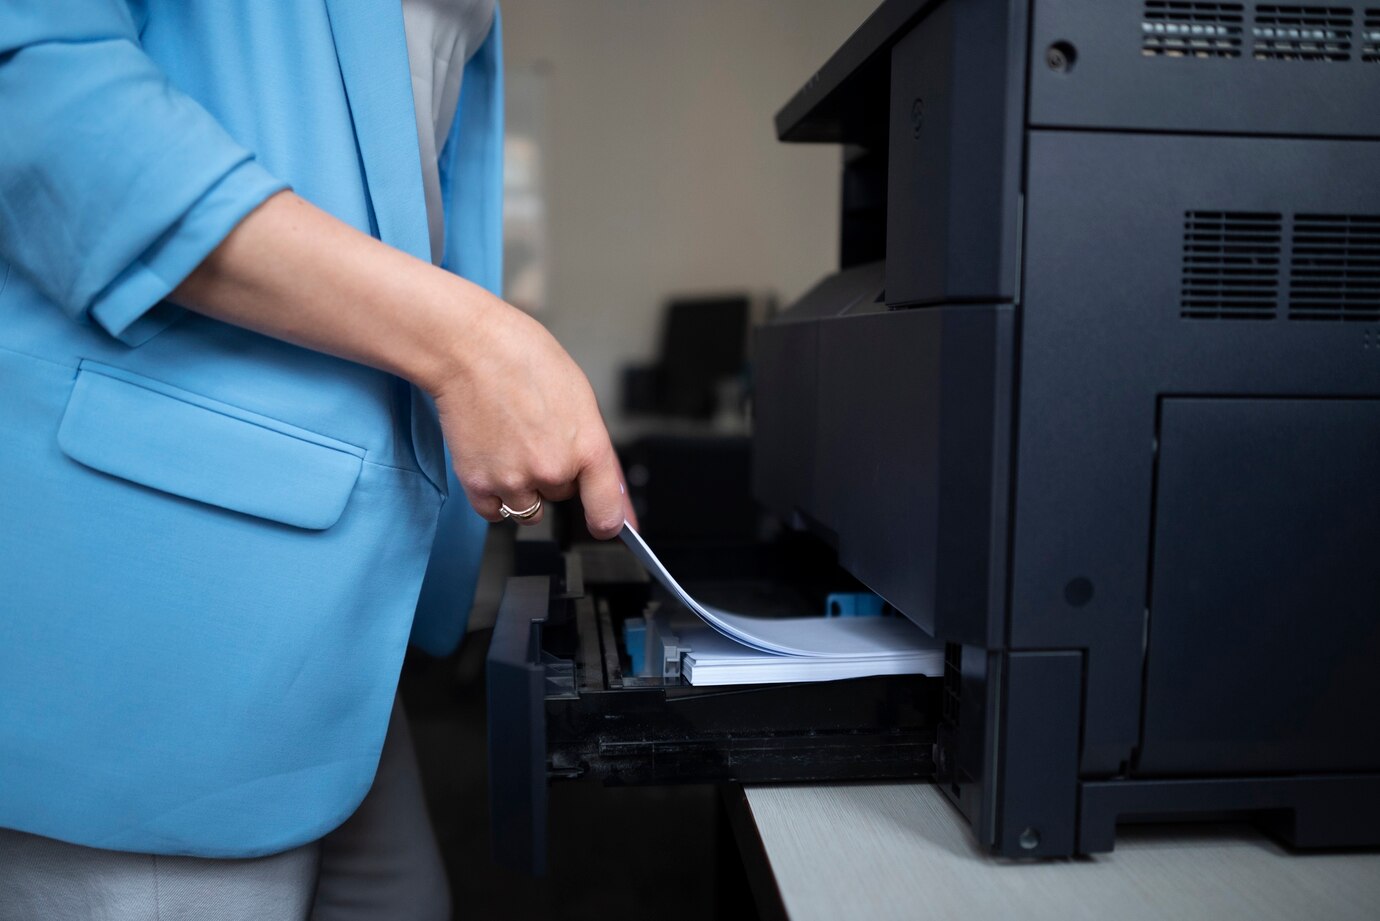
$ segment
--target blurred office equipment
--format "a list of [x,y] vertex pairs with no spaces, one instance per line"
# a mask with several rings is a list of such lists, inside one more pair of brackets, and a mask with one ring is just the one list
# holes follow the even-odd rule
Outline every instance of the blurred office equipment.
[[753,542],[758,536],[760,511],[751,493],[751,442],[746,434],[646,434],[618,446],[635,506],[650,538],[662,543]]
[[758,535],[760,513],[750,491],[750,441],[747,435],[750,326],[765,319],[775,306],[771,296],[742,292],[713,295],[680,295],[669,298],[664,309],[658,353],[653,363],[624,368],[622,405],[625,435],[619,446],[633,500],[649,539],[664,542],[753,541]]
[[748,366],[749,329],[754,319],[761,321],[771,309],[772,299],[740,292],[714,296],[679,296],[669,299],[664,308],[658,355],[652,364],[630,366],[624,369],[623,413],[641,421],[656,420],[669,427],[673,420],[709,422],[718,417],[725,429],[744,416],[743,396]]

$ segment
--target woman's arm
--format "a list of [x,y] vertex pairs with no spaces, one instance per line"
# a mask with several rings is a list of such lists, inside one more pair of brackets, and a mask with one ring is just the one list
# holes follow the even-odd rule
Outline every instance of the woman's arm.
[[500,502],[519,510],[534,504],[538,494],[549,500],[566,499],[579,490],[591,534],[604,538],[616,535],[624,521],[625,503],[618,464],[589,383],[572,359],[539,323],[477,286],[371,238],[291,193],[281,191],[249,214],[173,292],[172,301],[207,316],[387,371],[411,381],[434,397],[459,479],[471,504],[486,520],[499,520]]

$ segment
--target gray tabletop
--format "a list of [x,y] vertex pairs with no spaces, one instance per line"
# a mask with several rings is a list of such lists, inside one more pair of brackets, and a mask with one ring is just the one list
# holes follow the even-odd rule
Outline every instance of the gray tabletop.
[[1091,858],[1030,862],[999,860],[977,851],[961,815],[929,784],[747,786],[746,796],[791,921],[819,919],[1016,919],[1195,919],[1269,921],[1273,919],[1380,919],[1380,852],[1290,853],[1248,826],[1194,825],[1128,827],[1119,831],[1115,852]]

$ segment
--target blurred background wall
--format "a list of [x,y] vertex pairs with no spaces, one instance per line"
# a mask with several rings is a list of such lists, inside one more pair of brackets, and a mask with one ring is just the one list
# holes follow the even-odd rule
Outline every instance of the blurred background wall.
[[837,148],[779,144],[771,117],[874,8],[874,0],[503,0],[510,121],[539,150],[509,150],[510,173],[528,189],[510,197],[509,225],[533,229],[518,249],[537,260],[538,274],[512,283],[590,376],[616,437],[620,428],[618,380],[623,365],[651,358],[658,344],[662,305],[668,295],[743,290],[774,293],[786,305],[836,265],[839,155]]

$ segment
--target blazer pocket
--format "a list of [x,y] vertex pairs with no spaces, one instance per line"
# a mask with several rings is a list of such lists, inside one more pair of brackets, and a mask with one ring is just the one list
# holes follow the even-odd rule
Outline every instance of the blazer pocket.
[[58,431],[58,446],[68,457],[92,469],[167,493],[295,527],[320,530],[331,527],[340,517],[362,469],[363,449],[106,365],[82,361]]

